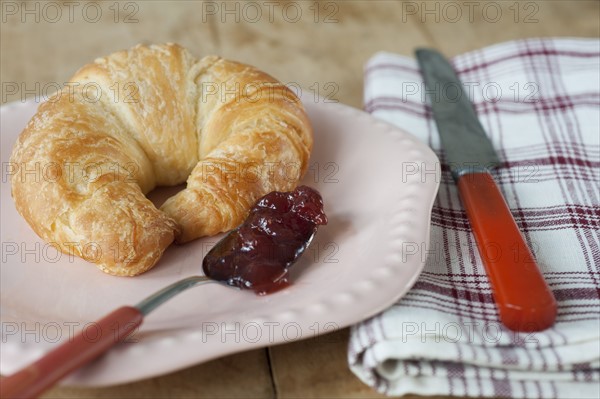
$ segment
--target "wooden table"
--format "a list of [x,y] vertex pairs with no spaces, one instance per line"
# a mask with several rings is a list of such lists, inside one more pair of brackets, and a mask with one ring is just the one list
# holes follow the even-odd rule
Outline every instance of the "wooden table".
[[[599,1],[481,2],[396,1],[294,2],[284,1],[243,3],[239,2],[164,1],[114,2],[77,2],[71,6],[62,1],[30,1],[24,6],[18,1],[2,0],[1,59],[2,104],[39,94],[53,82],[64,83],[77,68],[98,56],[142,42],[179,42],[197,55],[216,54],[256,65],[287,83],[295,83],[356,107],[362,107],[362,66],[372,54],[381,50],[410,55],[416,46],[436,46],[450,56],[495,43],[518,38],[552,36],[576,36],[599,37]],[[345,355],[349,331],[345,329],[332,334],[325,339],[315,339],[237,354],[161,377],[124,385],[99,389],[56,388],[46,394],[47,398],[152,398],[175,397],[214,398],[373,398],[381,396],[360,382],[348,369]],[[22,88],[15,92],[5,90],[7,82],[15,82]]]

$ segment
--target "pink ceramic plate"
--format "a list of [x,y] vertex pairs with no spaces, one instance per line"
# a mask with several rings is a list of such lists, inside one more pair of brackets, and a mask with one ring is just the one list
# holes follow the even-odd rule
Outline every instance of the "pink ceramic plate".
[[[120,345],[92,364],[78,371],[64,382],[69,385],[98,386],[129,382],[170,372],[235,352],[308,338],[356,323],[388,307],[406,293],[422,270],[429,233],[430,212],[439,182],[438,160],[430,149],[408,134],[353,108],[313,98],[312,94],[302,97],[315,128],[315,144],[310,168],[303,182],[316,188],[322,193],[330,223],[320,229],[311,247],[294,267],[292,287],[265,297],[215,284],[189,289],[148,315],[140,330],[126,343]],[[72,259],[40,240],[17,213],[10,195],[9,174],[15,170],[8,164],[11,148],[19,133],[36,110],[37,104],[32,102],[7,104],[1,108],[1,150],[2,172],[1,199],[1,238],[2,250],[0,311],[2,331],[0,374],[9,374],[33,360],[77,330],[84,328],[90,340],[97,333],[92,322],[121,305],[136,303],[151,293],[181,278],[201,273],[201,258],[220,237],[207,238],[182,246],[171,246],[155,269],[135,278],[108,276],[80,258]],[[164,190],[154,198],[167,195]]]

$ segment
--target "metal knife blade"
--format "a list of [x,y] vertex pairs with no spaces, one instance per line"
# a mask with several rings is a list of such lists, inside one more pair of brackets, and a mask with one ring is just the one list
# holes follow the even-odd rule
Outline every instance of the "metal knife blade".
[[447,161],[455,181],[463,174],[491,170],[499,164],[499,160],[491,142],[485,132],[476,114],[471,101],[468,96],[454,70],[445,57],[435,50],[427,49],[417,49],[416,54],[424,79],[431,102],[434,118],[441,138]]

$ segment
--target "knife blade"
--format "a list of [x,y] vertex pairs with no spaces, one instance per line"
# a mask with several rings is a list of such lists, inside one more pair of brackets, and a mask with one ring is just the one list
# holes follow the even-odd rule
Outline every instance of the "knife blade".
[[493,146],[478,118],[470,99],[451,65],[441,53],[431,49],[416,49],[416,55],[430,100],[433,115],[453,178],[457,184],[460,197],[468,217],[492,290],[501,322],[510,329],[516,331],[541,331],[553,325],[557,311],[556,299],[545,281],[532,253],[524,239],[501,192],[490,173],[500,162]]

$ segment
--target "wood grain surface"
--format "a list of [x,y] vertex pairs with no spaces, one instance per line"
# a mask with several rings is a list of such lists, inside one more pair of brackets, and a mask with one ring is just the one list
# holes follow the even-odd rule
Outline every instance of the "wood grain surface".
[[[362,106],[363,65],[376,51],[390,51],[410,56],[416,46],[435,46],[450,56],[499,42],[526,37],[569,36],[599,37],[599,1],[474,1],[468,6],[462,1],[298,1],[245,2],[229,1],[76,1],[70,5],[62,1],[2,1],[0,44],[0,79],[2,83],[2,103],[17,101],[36,95],[46,96],[56,84],[62,85],[79,67],[99,56],[140,43],[177,42],[187,47],[196,55],[215,54],[253,64],[282,80],[356,107]],[[94,389],[57,387],[47,393],[46,398],[375,398],[383,397],[361,382],[348,370],[346,359],[348,329],[323,337],[229,356],[164,376],[125,385]]]

